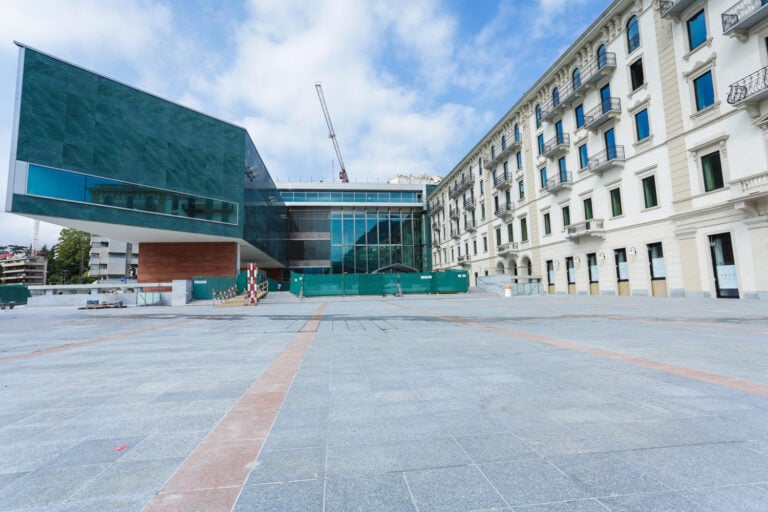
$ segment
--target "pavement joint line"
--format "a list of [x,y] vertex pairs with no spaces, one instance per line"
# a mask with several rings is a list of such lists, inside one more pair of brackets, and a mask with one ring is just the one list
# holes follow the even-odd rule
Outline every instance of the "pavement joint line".
[[116,334],[77,342],[69,343],[13,356],[9,356],[0,358],[0,364],[4,364],[54,353],[78,348],[135,335],[172,327],[193,321],[198,320],[198,318],[192,318],[172,322],[160,325]]
[[270,364],[194,450],[179,466],[174,473],[152,499],[143,507],[142,512],[204,510],[208,512],[229,512],[237,502],[251,470],[260,453],[309,346],[313,340],[328,304],[323,302],[313,315],[291,339]]
[[617,352],[550,337],[483,323],[451,315],[443,315],[427,310],[403,305],[387,301],[388,304],[404,309],[449,321],[475,327],[501,332],[540,343],[567,349],[648,368],[667,373],[672,374],[753,394],[768,397],[768,385],[748,380],[735,378],[707,371],[675,365],[641,357],[633,356]]
[[[672,320],[657,320],[649,318],[634,318],[616,314],[612,315],[607,314],[573,313],[559,312],[558,315],[573,318],[597,318],[616,321],[634,321],[646,323],[674,324],[695,327],[703,327],[730,332],[736,331],[754,334],[768,334],[768,331],[760,330],[755,330],[729,326],[725,327],[715,325],[705,322],[684,321]],[[515,310],[522,310],[534,312],[541,314],[541,310],[516,306]],[[496,304],[489,304],[487,306],[509,310],[509,307]],[[549,313],[554,313],[551,309]]]

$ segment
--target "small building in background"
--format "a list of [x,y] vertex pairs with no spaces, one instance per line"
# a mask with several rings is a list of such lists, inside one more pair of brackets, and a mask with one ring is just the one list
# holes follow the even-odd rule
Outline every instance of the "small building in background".
[[103,281],[123,278],[131,279],[137,277],[139,244],[119,241],[97,235],[91,235],[91,248],[89,260],[89,276]]
[[46,285],[47,261],[45,257],[36,255],[4,253],[4,258],[0,259],[0,267],[2,267],[2,276],[0,276],[0,284],[5,285]]

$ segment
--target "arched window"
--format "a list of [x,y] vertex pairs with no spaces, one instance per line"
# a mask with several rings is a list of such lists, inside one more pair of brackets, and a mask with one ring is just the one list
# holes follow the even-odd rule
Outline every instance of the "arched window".
[[598,69],[601,68],[606,65],[607,61],[607,52],[606,48],[604,44],[601,44],[597,51]]
[[515,141],[518,142],[521,140],[519,125],[516,123],[514,126],[514,133]]
[[580,68],[575,68],[572,74],[572,83],[573,89],[574,91],[580,88],[581,85]]
[[640,46],[640,37],[638,21],[636,16],[632,16],[628,21],[626,26],[627,32],[627,42],[628,52],[630,53]]
[[502,151],[506,150],[507,145],[506,136],[507,135],[502,135],[501,142]]
[[537,128],[541,128],[542,115],[541,108],[540,104],[536,104],[535,109],[535,118],[536,126]]
[[558,87],[554,87],[552,91],[552,96],[553,106],[556,107],[558,106],[560,102],[559,91]]

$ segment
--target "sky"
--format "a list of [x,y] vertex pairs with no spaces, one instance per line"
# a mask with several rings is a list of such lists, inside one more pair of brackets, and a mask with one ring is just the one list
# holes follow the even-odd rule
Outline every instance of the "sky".
[[[275,181],[337,181],[338,165],[314,85],[321,82],[350,182],[383,182],[399,174],[446,175],[609,4],[610,0],[79,0],[1,0],[0,11],[0,245],[30,245],[33,221],[4,212],[11,144],[18,52],[14,40],[124,83],[246,128]],[[41,223],[39,244],[55,245],[61,227]]]

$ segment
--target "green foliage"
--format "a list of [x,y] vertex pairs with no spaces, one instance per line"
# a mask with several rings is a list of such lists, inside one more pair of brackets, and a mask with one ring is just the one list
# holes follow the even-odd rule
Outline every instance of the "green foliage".
[[86,232],[65,228],[60,232],[58,243],[53,250],[48,252],[49,283],[64,283],[75,284],[89,281],[87,275],[91,242],[91,235]]

